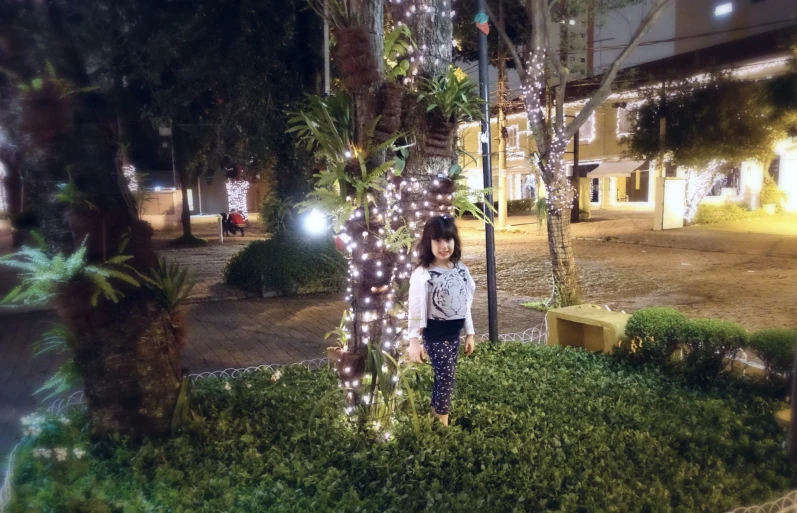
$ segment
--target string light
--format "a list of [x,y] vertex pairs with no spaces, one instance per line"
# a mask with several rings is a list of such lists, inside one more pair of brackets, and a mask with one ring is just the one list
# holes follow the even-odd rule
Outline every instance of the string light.
[[250,185],[248,181],[244,180],[227,180],[226,187],[228,198],[228,205],[229,211],[236,210],[241,213],[244,219],[248,219],[247,198],[247,193]]
[[[136,169],[132,164],[128,164],[122,167],[123,175],[127,183],[128,189],[133,193],[137,193],[139,186],[136,174]],[[4,169],[0,163],[0,178],[2,178]],[[0,211],[4,211],[1,204],[0,206]],[[2,196],[3,192],[0,192],[0,196]],[[2,201],[1,197],[0,201]]]

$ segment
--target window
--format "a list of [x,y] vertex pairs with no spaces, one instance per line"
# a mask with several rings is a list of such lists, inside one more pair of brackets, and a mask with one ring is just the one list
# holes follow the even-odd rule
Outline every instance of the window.
[[590,144],[595,138],[595,113],[593,112],[591,116],[586,120],[579,130],[579,144]]
[[511,125],[506,127],[506,139],[507,151],[514,151],[519,150],[520,145],[519,136],[518,125]]
[[716,17],[725,16],[731,14],[733,11],[733,2],[724,2],[726,3],[719,4],[715,6],[714,15]]
[[617,136],[620,137],[628,135],[632,132],[634,121],[634,113],[630,107],[619,107],[617,110]]

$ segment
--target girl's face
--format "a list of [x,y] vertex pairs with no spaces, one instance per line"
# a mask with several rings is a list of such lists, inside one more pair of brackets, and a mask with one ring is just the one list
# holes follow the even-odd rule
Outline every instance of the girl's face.
[[453,253],[455,248],[455,241],[452,237],[451,239],[439,239],[431,241],[432,248],[432,252],[435,258],[440,261],[448,261]]

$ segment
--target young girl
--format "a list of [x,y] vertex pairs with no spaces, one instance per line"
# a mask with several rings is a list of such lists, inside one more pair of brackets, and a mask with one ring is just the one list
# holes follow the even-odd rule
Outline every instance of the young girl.
[[455,380],[455,372],[462,328],[466,331],[465,354],[469,356],[474,350],[474,329],[471,314],[471,306],[475,289],[475,284],[466,266],[460,262],[461,248],[458,232],[451,216],[429,218],[424,228],[423,234],[417,248],[419,262],[410,279],[409,302],[409,332],[410,342],[409,353],[411,362],[421,363],[421,353],[425,351],[431,361],[435,376],[431,401],[432,415],[448,426],[448,417]]

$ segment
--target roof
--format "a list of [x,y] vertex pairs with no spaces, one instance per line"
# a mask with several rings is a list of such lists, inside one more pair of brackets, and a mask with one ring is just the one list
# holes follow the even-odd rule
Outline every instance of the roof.
[[[623,69],[615,80],[613,90],[617,92],[634,90],[640,87],[665,80],[676,80],[690,77],[695,74],[739,67],[769,58],[788,57],[790,52],[786,44],[789,35],[794,33],[795,27],[791,26],[786,28],[770,31],[712,46]],[[583,80],[569,83],[567,87],[567,101],[574,101],[587,98],[599,88],[602,74]]]

